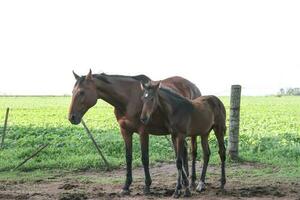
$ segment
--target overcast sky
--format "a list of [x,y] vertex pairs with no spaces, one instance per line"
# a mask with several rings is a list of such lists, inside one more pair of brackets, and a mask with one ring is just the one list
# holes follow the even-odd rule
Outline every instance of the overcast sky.
[[161,0],[153,1],[115,1],[111,0],[107,1],[47,1],[37,0],[17,1],[0,1],[0,94],[71,94],[74,81],[72,74],[73,69],[79,74],[83,75],[87,73],[90,67],[95,73],[104,72],[110,74],[123,74],[128,75],[145,74],[155,80],[161,79],[175,75],[180,75],[194,82],[204,94],[228,95],[232,84],[241,84],[245,95],[262,95],[275,93],[282,87],[300,87],[300,1],[197,1],[167,1]]

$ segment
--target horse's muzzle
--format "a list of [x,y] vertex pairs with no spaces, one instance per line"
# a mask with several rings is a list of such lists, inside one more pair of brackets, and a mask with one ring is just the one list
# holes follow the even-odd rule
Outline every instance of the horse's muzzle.
[[140,118],[140,120],[143,124],[147,125],[145,124],[148,124],[149,120],[149,117],[145,116],[145,117]]
[[73,114],[72,113],[69,117],[69,121],[74,125],[78,125],[81,121],[81,118]]

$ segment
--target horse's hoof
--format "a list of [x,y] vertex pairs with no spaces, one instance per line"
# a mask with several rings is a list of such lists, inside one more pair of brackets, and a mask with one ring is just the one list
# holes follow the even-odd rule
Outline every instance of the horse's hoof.
[[220,186],[221,191],[222,190],[224,190],[224,186],[226,185],[222,184]]
[[130,195],[130,190],[126,189],[122,189],[121,194],[123,196]]
[[189,189],[187,188],[184,193],[184,197],[191,197],[191,193]]
[[190,188],[193,190],[197,189],[196,188],[196,183],[195,182],[191,182]]
[[150,187],[145,187],[143,191],[144,193],[144,195],[149,195],[150,193]]
[[175,192],[173,194],[173,198],[179,198],[181,194],[180,190],[175,190]]
[[220,182],[221,186],[220,184],[220,189],[222,189],[223,190],[226,183],[226,179],[225,178],[221,178]]
[[205,189],[205,183],[201,181],[201,183],[200,181],[196,189],[197,192],[203,192]]

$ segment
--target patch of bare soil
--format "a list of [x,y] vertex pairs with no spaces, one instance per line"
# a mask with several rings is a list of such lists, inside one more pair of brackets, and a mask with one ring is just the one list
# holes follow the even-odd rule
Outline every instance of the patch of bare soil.
[[[173,199],[172,196],[175,186],[177,173],[175,164],[162,164],[151,167],[152,181],[151,191],[150,195],[145,196],[143,193],[144,181],[144,176],[142,167],[133,170],[133,176],[134,180],[131,187],[131,194],[123,197],[120,193],[125,177],[125,169],[119,169],[109,172],[97,172],[93,171],[64,174],[43,180],[38,180],[35,182],[20,182],[10,181],[0,182],[0,199],[45,200],[53,199],[66,200],[106,199],[130,199],[134,200],[141,199]],[[252,170],[265,167],[257,164],[243,164],[233,165],[227,168],[227,183],[224,190],[219,190],[220,166],[209,166],[207,177],[207,187],[205,191],[200,194],[192,190],[192,196],[188,199],[281,199],[300,199],[300,182],[278,181],[266,180],[265,178],[253,177],[246,174],[237,174],[242,170],[248,170],[250,175]]]

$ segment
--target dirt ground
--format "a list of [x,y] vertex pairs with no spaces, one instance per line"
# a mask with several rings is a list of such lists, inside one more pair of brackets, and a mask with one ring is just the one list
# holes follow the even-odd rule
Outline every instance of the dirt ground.
[[[84,171],[86,172],[68,172],[58,173],[44,179],[26,182],[22,181],[0,181],[0,199],[15,199],[46,200],[50,199],[69,200],[100,199],[130,199],[134,200],[141,199],[173,199],[172,194],[174,190],[176,179],[176,169],[174,163],[169,164],[163,163],[151,167],[152,181],[151,194],[146,196],[143,195],[144,178],[142,167],[133,169],[133,182],[131,188],[131,194],[128,196],[122,196],[120,193],[124,180],[125,169],[119,169],[108,172]],[[243,164],[238,164],[227,167],[227,183],[224,191],[218,190],[220,174],[220,166],[209,165],[207,177],[207,188],[204,192],[200,193],[192,191],[192,195],[189,199],[300,199],[300,181],[272,180],[258,176],[252,176],[250,172],[263,166],[251,163],[245,163]],[[247,172],[241,174],[240,171]],[[198,162],[197,166],[200,166]]]

